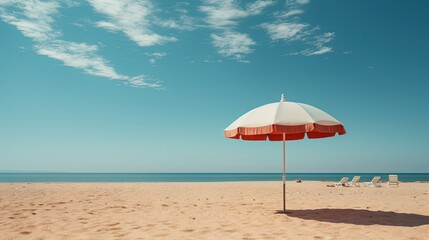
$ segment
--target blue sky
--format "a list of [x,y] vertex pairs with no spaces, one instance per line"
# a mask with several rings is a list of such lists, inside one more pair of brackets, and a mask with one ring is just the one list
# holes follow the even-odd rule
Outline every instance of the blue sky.
[[429,172],[429,125],[424,121],[428,118],[429,60],[428,2],[422,1],[310,1],[306,0],[286,1],[265,0],[249,1],[190,1],[176,2],[91,0],[87,1],[24,1],[0,0],[0,170],[94,172],[281,172],[281,142],[250,142],[225,139],[222,130],[243,113],[264,104],[279,101],[281,93],[285,93],[287,100],[310,104],[331,114],[345,125],[348,134],[327,139],[287,142],[287,171],[292,172]]

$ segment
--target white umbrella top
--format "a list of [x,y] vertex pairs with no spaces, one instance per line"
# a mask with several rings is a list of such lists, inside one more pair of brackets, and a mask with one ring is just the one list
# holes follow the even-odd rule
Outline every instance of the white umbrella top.
[[281,101],[264,105],[247,112],[227,127],[224,132],[226,138],[230,138],[248,140],[266,140],[267,138],[272,141],[279,141],[283,140],[283,132],[286,136],[286,140],[294,140],[303,139],[307,133],[307,138],[317,138],[332,137],[337,133],[341,135],[346,133],[342,123],[323,111],[307,104],[291,102],[286,102],[282,94]]

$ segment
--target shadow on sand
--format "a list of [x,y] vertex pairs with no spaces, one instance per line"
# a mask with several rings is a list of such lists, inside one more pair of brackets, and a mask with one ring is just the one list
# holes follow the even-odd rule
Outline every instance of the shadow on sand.
[[[403,213],[380,211],[373,211],[362,209],[305,209],[303,210],[287,210],[286,215],[293,218],[299,218],[307,220],[312,220],[335,223],[343,223],[361,225],[373,225],[377,224],[379,225],[396,226],[413,227],[425,225],[429,225],[429,216],[407,213]],[[283,211],[277,211],[276,214],[284,214]]]

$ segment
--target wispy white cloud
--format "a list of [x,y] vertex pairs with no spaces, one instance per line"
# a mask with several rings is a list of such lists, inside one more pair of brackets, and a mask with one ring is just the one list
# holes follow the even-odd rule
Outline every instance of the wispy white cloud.
[[151,1],[139,0],[125,0],[121,1],[111,0],[88,0],[93,8],[98,12],[106,16],[107,20],[97,22],[96,26],[112,31],[118,31],[124,33],[128,38],[136,43],[140,46],[150,46],[162,44],[168,42],[178,40],[174,37],[160,35],[150,30],[150,15],[153,10],[153,8]]
[[145,53],[146,56],[156,57],[159,58],[167,56],[167,53],[163,52],[155,52],[151,53]]
[[[161,86],[158,82],[150,83],[146,81],[146,77],[142,75],[134,77],[119,74],[106,59],[102,58],[98,53],[99,50],[97,45],[60,40],[62,34],[60,30],[54,29],[54,19],[58,14],[58,12],[64,3],[58,1],[46,1],[32,0],[24,1],[2,0],[0,3],[0,19],[14,26],[25,36],[33,40],[35,44],[35,49],[37,53],[60,61],[66,66],[72,67],[83,71],[87,74],[117,80],[121,80],[134,87],[147,87],[160,88]],[[65,1],[65,7],[75,6],[69,1]]]
[[321,35],[316,36],[315,39],[316,37],[315,43],[316,45],[320,45],[320,46],[330,42],[335,38],[335,33],[333,32],[327,32]]
[[181,15],[177,20],[173,19],[156,19],[155,22],[157,25],[166,28],[176,29],[179,30],[190,31],[195,29],[195,25],[194,20],[193,18],[185,15]]
[[154,52],[152,53],[145,53],[145,55],[151,57],[149,60],[149,63],[153,65],[156,64],[157,60],[158,59],[162,58],[168,55],[166,54],[168,53],[162,52]]
[[[310,2],[309,0],[287,0],[285,5],[287,10],[283,12],[275,14],[276,20],[275,22],[261,24],[261,27],[266,30],[271,39],[275,41],[282,40],[288,42],[298,41],[311,46],[301,51],[285,54],[288,55],[301,55],[310,56],[326,54],[333,51],[332,47],[326,45],[335,38],[335,32],[327,32],[322,34],[316,33],[320,30],[319,27],[312,27],[310,24],[302,22],[299,17],[304,12],[301,8]],[[289,17],[294,16],[294,19]]]
[[335,33],[333,32],[327,32],[323,34],[316,36],[314,41],[313,43],[315,47],[315,49],[309,53],[308,56],[313,55],[319,55],[331,52],[333,51],[331,47],[326,46],[326,44],[330,43],[335,37]]
[[163,86],[159,82],[153,81],[149,81],[146,76],[142,75],[132,77],[124,75],[118,74],[108,61],[97,55],[98,47],[95,45],[91,45],[83,43],[79,43],[57,40],[51,42],[38,44],[36,46],[37,53],[38,53],[63,62],[65,66],[81,69],[86,73],[95,76],[104,77],[115,80],[124,80],[126,84],[135,87],[141,87],[160,88]]
[[219,35],[215,34],[212,34],[211,37],[214,45],[219,49],[219,53],[225,57],[229,57],[240,60],[244,57],[244,55],[248,54],[252,52],[251,46],[257,44],[246,34],[231,31],[227,31]]
[[[197,18],[192,16],[189,13],[189,2],[175,2],[173,5],[173,10],[168,9],[166,10],[158,8],[154,11],[157,14],[153,14],[151,21],[153,24],[164,28],[173,29],[181,31],[191,31],[199,27]],[[165,13],[163,14],[169,17],[160,17],[157,15],[161,15],[161,13]]]
[[81,69],[88,74],[102,77],[106,77],[112,79],[125,80],[129,77],[118,74],[109,64],[106,60],[97,55],[98,47],[95,45],[91,45],[84,43],[80,43],[57,40],[45,42],[37,44],[35,47],[38,54],[47,56],[49,57],[63,62],[65,66]]
[[303,10],[295,9],[296,10],[291,10],[283,12],[279,14],[278,15],[277,13],[278,17],[282,18],[286,18],[302,14],[305,12]]
[[73,0],[62,0],[62,4],[63,3],[68,7],[75,7],[80,6],[82,2],[81,1]]
[[[224,61],[220,60],[215,60],[209,59],[205,59],[204,62],[207,63],[221,63]],[[192,62],[190,63],[194,63],[196,62]]]
[[297,55],[302,55],[309,56],[320,55],[332,52],[333,51],[332,47],[326,46],[326,44],[330,42],[334,39],[335,35],[336,34],[332,32],[328,32],[321,35],[315,36],[311,43],[313,46],[312,48],[308,48],[298,53]]
[[306,49],[299,52],[295,52],[287,54],[285,55],[301,55],[308,56],[319,55],[327,53],[332,52],[332,48],[330,47],[322,47],[318,49]]
[[237,19],[243,18],[254,15],[257,15],[261,13],[263,9],[274,4],[274,1],[268,0],[259,0],[253,3],[248,4],[246,8],[241,8],[236,0],[205,0],[204,5],[200,7],[200,11],[206,13],[207,17],[205,20],[211,27],[216,28],[226,28],[234,26],[238,24]]
[[308,34],[308,32],[304,30],[310,26],[308,24],[298,23],[294,23],[282,22],[280,23],[266,23],[261,25],[268,33],[270,36],[272,40],[284,40],[288,41],[299,40],[303,38],[303,36],[309,35]]
[[237,61],[239,61],[239,62],[247,64],[251,62],[248,60],[243,60],[241,59]]
[[274,4],[275,2],[276,1],[268,0],[258,0],[254,2],[247,5],[247,7],[246,12],[250,15],[257,15],[261,14],[264,9]]
[[312,50],[308,49],[310,50],[303,51],[305,52],[303,54],[307,56],[318,55],[324,54],[327,53],[332,52],[332,48],[331,47],[327,47],[323,46],[322,47]]
[[290,7],[302,7],[300,6],[305,5],[309,3],[311,1],[309,0],[286,0],[286,5]]
[[26,47],[22,46],[20,46],[17,48],[21,51],[19,52],[23,52],[27,50]]
[[[52,28],[53,16],[57,14],[60,4],[55,1],[22,1],[4,0],[0,2],[0,17],[6,22],[16,27],[23,35],[36,41],[44,41],[58,37],[60,33]],[[20,10],[18,11],[8,11],[7,7],[14,7]]]
[[242,8],[236,0],[205,0],[204,5],[200,7],[200,11],[206,14],[207,16],[205,20],[209,27],[222,31],[219,33],[215,33],[211,34],[212,42],[222,56],[229,57],[238,60],[242,59],[246,55],[254,50],[250,47],[256,44],[249,35],[237,32],[234,28],[239,24],[238,20],[247,17],[261,14],[264,9],[274,4],[274,1],[270,0],[258,0],[248,4]]
[[213,28],[223,28],[237,25],[236,19],[245,17],[249,15],[247,12],[239,7],[235,0],[218,0],[220,1],[212,0],[206,0],[204,5],[200,7],[200,11],[201,11],[207,14],[206,22]]
[[164,89],[160,81],[155,81],[143,75],[138,75],[140,76],[131,77],[124,83],[133,87],[142,88],[153,88],[157,89],[164,90]]

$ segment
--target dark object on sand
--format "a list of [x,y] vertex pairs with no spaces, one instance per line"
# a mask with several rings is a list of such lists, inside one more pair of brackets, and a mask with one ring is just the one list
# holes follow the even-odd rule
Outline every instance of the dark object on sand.
[[298,179],[295,180],[296,183],[301,183],[302,181],[302,180],[298,178]]

